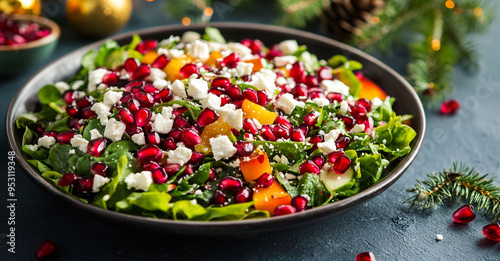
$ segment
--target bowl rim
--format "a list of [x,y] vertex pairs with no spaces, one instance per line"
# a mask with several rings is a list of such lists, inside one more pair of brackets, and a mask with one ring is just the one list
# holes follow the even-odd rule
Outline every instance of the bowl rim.
[[49,27],[52,31],[46,36],[41,38],[34,41],[28,42],[24,44],[15,45],[11,46],[5,45],[0,45],[0,52],[15,51],[20,51],[24,50],[33,49],[50,43],[58,39],[60,35],[60,28],[58,24],[47,18],[40,16],[35,15],[19,14],[12,14],[10,15],[14,20],[25,21],[30,21],[35,22],[41,25]]
[[[140,35],[181,30],[181,31],[200,30],[208,26],[222,29],[261,30],[272,32],[276,32],[313,39],[317,41],[338,47],[346,51],[362,57],[393,76],[408,90],[412,99],[416,101],[420,128],[415,130],[417,134],[412,151],[401,160],[387,175],[374,185],[350,197],[331,203],[289,215],[259,219],[228,221],[199,221],[158,219],[108,210],[83,202],[60,190],[43,178],[37,170],[28,163],[22,152],[18,143],[15,138],[13,125],[15,126],[14,109],[17,105],[18,97],[29,83],[39,74],[54,64],[67,57],[79,52],[82,53],[91,49],[95,49],[108,39],[95,42],[72,51],[56,59],[37,72],[20,88],[12,100],[9,106],[6,119],[6,129],[9,147],[17,154],[16,159],[28,176],[51,194],[59,198],[78,209],[109,221],[119,219],[129,224],[143,227],[154,228],[179,234],[189,234],[214,236],[216,230],[218,235],[249,235],[266,233],[271,230],[281,230],[295,226],[299,223],[304,224],[311,224],[313,220],[326,219],[333,210],[344,212],[357,206],[356,201],[365,202],[384,191],[399,179],[415,159],[422,146],[425,135],[426,125],[424,108],[417,94],[409,83],[400,75],[392,69],[374,57],[353,47],[326,37],[308,32],[279,26],[250,23],[234,22],[217,22],[190,26],[176,25],[158,26],[124,33],[110,38],[117,41],[129,38],[136,34]],[[250,229],[259,230],[251,233]],[[235,229],[242,229],[236,232]]]

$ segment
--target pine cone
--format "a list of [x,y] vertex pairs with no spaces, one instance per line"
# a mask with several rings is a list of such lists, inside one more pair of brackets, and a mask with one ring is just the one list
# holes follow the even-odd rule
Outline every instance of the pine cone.
[[372,20],[373,18],[373,14],[378,10],[384,6],[384,0],[331,0],[325,5],[322,17],[323,24],[326,28],[332,38],[340,41],[344,41],[348,40],[357,28]]

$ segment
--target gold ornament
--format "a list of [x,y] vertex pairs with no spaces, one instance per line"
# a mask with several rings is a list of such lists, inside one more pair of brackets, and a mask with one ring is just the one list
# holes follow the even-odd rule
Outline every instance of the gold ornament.
[[70,23],[74,29],[87,36],[99,37],[107,35],[123,27],[129,20],[132,10],[132,0],[68,0],[66,6],[66,14]]
[[41,11],[41,9],[40,0],[0,0],[0,13],[3,12],[9,14],[26,14],[39,15]]

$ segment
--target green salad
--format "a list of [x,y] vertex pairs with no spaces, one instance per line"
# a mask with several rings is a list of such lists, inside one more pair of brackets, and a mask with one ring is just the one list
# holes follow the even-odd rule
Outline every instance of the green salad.
[[[227,42],[217,29],[208,27],[203,35],[191,32],[161,40],[143,39],[135,35],[130,43],[122,46],[111,40],[82,56],[80,71],[70,79],[43,86],[38,92],[40,104],[38,112],[22,114],[17,120],[17,128],[23,132],[22,149],[31,165],[56,187],[81,201],[114,211],[163,219],[208,221],[213,220],[238,220],[291,214],[324,205],[354,195],[378,182],[391,162],[409,153],[416,131],[403,123],[412,116],[397,116],[392,109],[394,99],[385,95],[377,85],[360,82],[362,65],[338,54],[325,61],[320,59],[292,39],[266,46],[259,39],[244,39],[239,42]],[[369,97],[377,92],[379,97]]]

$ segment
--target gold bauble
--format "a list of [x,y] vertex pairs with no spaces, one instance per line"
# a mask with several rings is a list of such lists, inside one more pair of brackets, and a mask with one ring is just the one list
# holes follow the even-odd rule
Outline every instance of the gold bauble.
[[66,14],[69,21],[73,28],[86,36],[99,37],[107,35],[123,27],[129,20],[132,10],[132,0],[68,0],[66,6]]
[[40,0],[0,0],[0,13],[5,12],[3,13],[12,14],[26,14],[39,15],[41,11],[41,7]]

